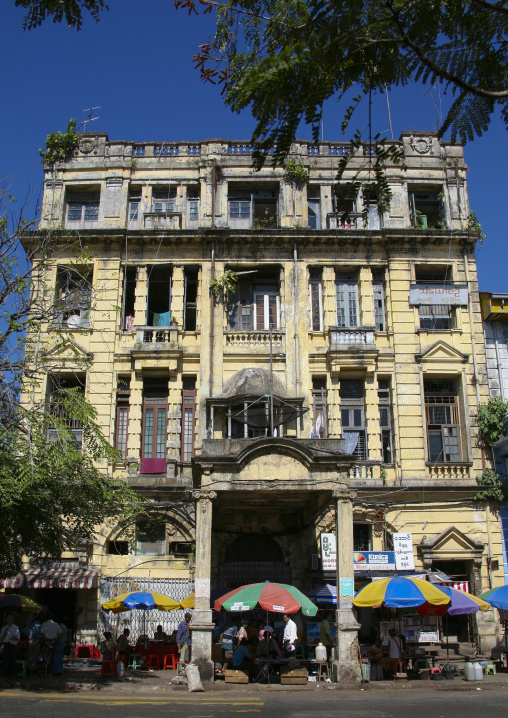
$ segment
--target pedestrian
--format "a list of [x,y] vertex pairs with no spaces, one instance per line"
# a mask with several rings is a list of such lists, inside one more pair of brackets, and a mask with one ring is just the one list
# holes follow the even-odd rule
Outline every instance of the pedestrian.
[[14,624],[14,615],[8,614],[6,618],[6,623],[0,632],[0,642],[3,648],[2,657],[3,669],[3,673],[6,678],[16,679],[17,673],[16,647],[20,639],[20,632],[18,626]]
[[45,677],[49,674],[53,661],[53,657],[54,647],[61,635],[61,630],[59,624],[52,620],[50,615],[47,620],[41,625],[42,643],[42,649]]
[[52,662],[53,674],[55,676],[61,676],[63,672],[63,660],[65,647],[68,636],[68,630],[64,623],[59,623],[60,633],[57,637],[54,645]]
[[285,651],[288,658],[293,658],[295,654],[296,650],[297,636],[297,630],[295,622],[291,620],[288,614],[284,614],[283,618],[285,625],[283,637]]
[[31,674],[35,673],[39,667],[39,659],[41,648],[41,643],[42,635],[41,630],[42,618],[38,615],[31,623],[24,627],[22,633],[28,634],[28,644],[26,660],[26,668],[28,673]]
[[331,656],[331,649],[333,641],[331,634],[330,621],[333,621],[333,615],[329,612],[325,616],[320,625],[320,642],[326,647],[327,655],[327,660],[330,660]]
[[191,635],[190,634],[190,623],[192,619],[192,614],[189,612],[185,612],[184,619],[178,626],[176,638],[176,642],[179,647],[179,660],[180,664],[186,663],[190,658]]
[[388,646],[390,661],[390,666],[392,677],[395,678],[395,674],[398,672],[400,661],[402,654],[402,640],[393,627],[389,632]]
[[238,644],[240,644],[243,638],[244,639],[248,639],[247,629],[248,625],[248,621],[245,619],[241,621],[237,636],[238,640]]

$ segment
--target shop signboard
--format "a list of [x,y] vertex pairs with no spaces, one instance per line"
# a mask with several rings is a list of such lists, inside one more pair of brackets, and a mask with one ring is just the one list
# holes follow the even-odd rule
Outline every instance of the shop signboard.
[[378,552],[368,551],[354,552],[354,571],[393,571],[396,569],[394,552],[388,551]]
[[395,558],[395,565],[397,570],[415,570],[413,547],[412,542],[412,534],[408,532],[406,533],[393,533],[393,542]]
[[463,285],[441,284],[438,283],[434,284],[414,284],[410,285],[409,305],[435,305],[458,306],[467,306],[468,302],[468,289],[467,285]]
[[323,571],[336,571],[336,539],[335,534],[325,533],[321,533],[321,540],[322,566]]

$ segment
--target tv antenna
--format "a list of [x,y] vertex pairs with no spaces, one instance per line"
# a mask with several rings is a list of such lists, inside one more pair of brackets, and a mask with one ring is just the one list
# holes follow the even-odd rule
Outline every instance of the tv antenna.
[[93,115],[94,111],[101,108],[101,106],[97,106],[95,107],[87,108],[81,111],[84,113],[88,113],[81,123],[80,127],[83,126],[83,132],[86,132],[86,123],[94,121],[100,118],[98,117],[99,116],[95,117]]

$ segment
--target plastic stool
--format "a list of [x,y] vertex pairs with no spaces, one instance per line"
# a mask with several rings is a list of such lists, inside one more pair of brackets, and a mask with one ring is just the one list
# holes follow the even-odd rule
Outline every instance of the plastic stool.
[[127,667],[134,669],[134,670],[140,667],[141,663],[141,655],[136,653],[131,653],[130,655],[129,653]]
[[318,684],[322,679],[329,678],[329,669],[328,662],[318,662],[318,667],[317,680]]
[[111,660],[103,660],[101,666],[101,670],[100,677],[103,678],[107,676],[116,677],[116,668],[115,661]]
[[494,664],[487,664],[483,666],[484,670],[484,675],[487,675],[491,674],[496,675],[496,668]]
[[17,659],[16,663],[18,668],[17,667],[18,675],[21,667],[22,680],[26,679],[26,661],[22,659]]
[[172,654],[166,654],[164,655],[163,666],[162,670],[170,669],[172,670],[176,670],[177,666],[178,659],[176,654],[170,653]]
[[433,667],[428,669],[429,671],[429,679],[431,679],[434,674],[442,673],[441,672],[441,668]]
[[160,670],[160,663],[159,656],[156,654],[149,654],[148,659],[148,667],[153,669],[154,670]]

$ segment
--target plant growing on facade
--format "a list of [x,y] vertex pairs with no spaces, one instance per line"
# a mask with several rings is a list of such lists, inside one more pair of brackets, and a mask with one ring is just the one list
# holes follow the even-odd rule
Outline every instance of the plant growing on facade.
[[287,160],[285,167],[288,180],[298,186],[304,186],[309,180],[309,172],[307,168],[302,163],[295,160]]
[[466,225],[466,229],[478,235],[479,248],[481,248],[484,242],[488,235],[484,232],[475,212],[471,211]]
[[[504,418],[508,410],[508,404],[502,401],[500,397],[491,397],[487,404],[480,404],[478,412],[478,425],[481,433],[481,437],[484,447],[490,455],[493,464],[495,463],[495,459],[493,451],[493,444],[504,436]],[[486,468],[477,480],[478,485],[484,487],[483,491],[478,492],[474,495],[475,500],[485,500],[502,501],[507,495],[507,488],[500,480],[498,475],[493,468]]]
[[64,161],[72,156],[79,143],[78,135],[76,133],[76,120],[72,117],[67,126],[67,131],[63,133],[59,131],[48,133],[46,140],[46,148],[40,148],[39,153],[43,160],[50,163],[58,161]]
[[222,275],[210,280],[210,289],[216,300],[218,300],[225,297],[228,292],[234,293],[238,279],[237,273],[227,268]]
[[477,484],[484,488],[480,491],[474,494],[474,498],[476,501],[487,500],[500,502],[507,498],[508,492],[506,485],[500,480],[498,474],[492,469],[486,468],[480,477],[477,477]]
[[277,229],[277,218],[270,216],[264,217],[256,217],[253,222],[252,228],[256,230],[260,230]]

